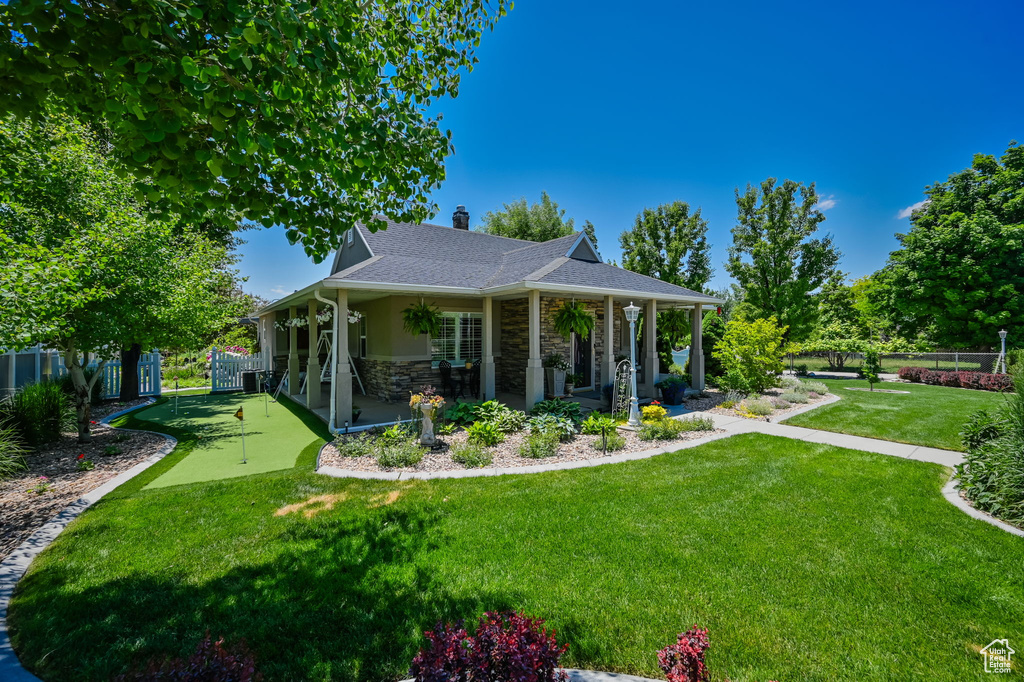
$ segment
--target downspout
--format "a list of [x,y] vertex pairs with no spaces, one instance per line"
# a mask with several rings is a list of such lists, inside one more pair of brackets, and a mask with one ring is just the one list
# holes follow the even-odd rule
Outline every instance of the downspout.
[[319,288],[313,291],[314,296],[317,300],[325,303],[332,307],[333,311],[332,317],[334,321],[333,329],[332,350],[332,355],[331,390],[329,428],[332,435],[337,434],[336,425],[337,393],[336,378],[338,371],[338,340],[340,337],[339,331],[340,331],[339,309],[337,301],[332,301],[323,297]]

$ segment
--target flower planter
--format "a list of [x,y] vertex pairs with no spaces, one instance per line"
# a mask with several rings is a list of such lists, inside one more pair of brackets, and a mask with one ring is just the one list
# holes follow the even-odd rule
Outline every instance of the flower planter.
[[662,401],[665,404],[675,406],[681,405],[685,394],[686,386],[684,385],[666,387],[661,389]]
[[554,396],[560,396],[565,394],[565,384],[566,372],[563,370],[551,368],[546,369],[549,393]]

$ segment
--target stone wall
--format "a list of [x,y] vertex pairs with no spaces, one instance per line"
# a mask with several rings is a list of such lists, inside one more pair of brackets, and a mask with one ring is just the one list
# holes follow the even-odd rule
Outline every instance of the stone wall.
[[[502,357],[496,359],[496,379],[499,390],[522,394],[525,390],[525,372],[529,355],[528,320],[528,298],[503,301],[501,307],[501,336],[498,342]],[[554,330],[554,319],[558,311],[568,298],[541,296],[540,304],[541,322],[541,359],[557,352],[570,361],[571,343]],[[594,370],[595,386],[600,388],[604,384],[601,374],[604,351],[605,327],[603,301],[585,300],[586,309],[594,315],[596,319],[593,335],[594,351]],[[615,316],[615,339],[619,339],[620,323],[619,316]]]
[[[353,358],[368,397],[383,402],[407,402],[411,393],[419,391],[422,385],[432,385],[440,389],[440,376],[437,369],[432,368],[430,360],[418,361],[388,361]],[[353,391],[358,391],[358,384],[353,380]]]

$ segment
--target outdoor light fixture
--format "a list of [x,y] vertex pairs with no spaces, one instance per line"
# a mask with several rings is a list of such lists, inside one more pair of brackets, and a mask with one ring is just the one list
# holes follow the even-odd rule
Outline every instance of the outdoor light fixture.
[[635,324],[639,317],[640,307],[636,306],[632,302],[627,306],[623,309],[627,319],[630,324],[630,351],[631,373],[631,392],[629,414],[627,423],[632,427],[639,427],[641,423],[639,413],[637,396],[636,367],[635,357],[636,353],[635,346],[636,341]]
[[998,334],[1001,340],[1001,351],[999,359],[1002,365],[1002,373],[1006,374],[1006,351],[1005,347],[1006,343],[1007,331],[1002,329]]

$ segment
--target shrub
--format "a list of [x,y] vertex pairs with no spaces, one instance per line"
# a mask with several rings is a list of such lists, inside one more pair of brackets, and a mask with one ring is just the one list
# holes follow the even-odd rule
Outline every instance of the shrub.
[[784,375],[784,376],[779,377],[778,385],[783,388],[795,389],[800,386],[802,386],[804,382],[793,376]]
[[582,419],[581,405],[575,402],[565,401],[555,398],[536,403],[531,410],[530,414],[535,416],[550,415],[567,418],[577,423]]
[[475,406],[474,414],[477,420],[494,422],[503,412],[510,410],[510,408],[496,400],[488,400]]
[[873,346],[869,346],[864,352],[864,362],[860,372],[863,377],[868,381],[870,389],[873,390],[873,385],[880,381],[879,375],[882,371],[880,356],[878,349]]
[[608,452],[620,450],[626,446],[626,438],[615,429],[611,429],[603,436],[599,436],[592,441],[592,446],[595,450]]
[[734,319],[727,323],[724,336],[716,346],[713,352],[714,357],[721,361],[726,377],[734,376],[736,381],[743,380],[746,384],[746,390],[761,392],[775,385],[778,375],[783,372],[783,358],[786,352],[786,346],[784,337],[787,327],[778,325],[776,318],[772,317],[766,320],[761,319],[748,322]]
[[807,394],[793,391],[795,392],[785,392],[781,394],[780,398],[784,401],[791,403],[805,404],[809,403],[809,398]]
[[105,456],[115,456],[122,453],[122,449],[114,445],[110,445],[105,447],[102,454]]
[[830,392],[828,386],[822,382],[818,381],[805,381],[800,383],[805,390],[801,392],[816,393],[820,395],[825,395]]
[[495,424],[484,421],[477,421],[468,427],[467,431],[469,442],[485,446],[494,446],[504,441],[505,436],[502,432]]
[[752,390],[747,380],[740,371],[730,370],[723,374],[718,381],[720,388],[741,393],[748,393]]
[[27,384],[24,388],[0,403],[0,419],[14,429],[25,445],[34,447],[58,441],[64,428],[73,428],[73,402],[57,383],[49,382]]
[[347,457],[356,457],[369,456],[374,453],[374,445],[372,436],[366,433],[345,437],[340,437],[336,439],[334,443],[335,447],[342,456]]
[[187,659],[166,659],[162,661],[151,661],[146,670],[120,675],[114,678],[116,682],[148,682],[154,680],[165,680],[177,682],[257,682],[263,679],[263,675],[256,670],[254,658],[243,640],[230,648],[224,645],[224,639],[213,642],[208,631],[192,656]]
[[719,405],[724,409],[732,409],[737,403],[733,400],[726,400]]
[[412,425],[407,425],[397,422],[383,430],[376,438],[376,444],[381,447],[386,447],[409,442],[414,436]]
[[501,433],[514,433],[524,428],[527,417],[524,412],[512,409],[492,399],[479,405],[476,410],[477,420],[487,422],[494,425]]
[[451,456],[454,461],[469,468],[482,468],[492,463],[493,459],[492,455],[479,445],[471,443],[461,443],[453,446],[451,450]]
[[981,374],[980,383],[982,389],[986,390],[1004,392],[1013,390],[1014,386],[1013,378],[1009,375],[1005,374]]
[[772,406],[766,399],[760,398],[748,398],[743,401],[742,405],[746,410],[748,412],[756,416],[766,416],[771,414],[773,410]]
[[689,430],[680,420],[668,419],[646,423],[642,425],[637,435],[640,439],[645,441],[660,440],[672,440],[676,438],[685,431]]
[[790,407],[790,403],[780,397],[774,397],[769,400],[775,410],[784,409]]
[[447,409],[445,416],[447,420],[461,426],[464,426],[474,422],[477,418],[476,410],[479,404],[467,402],[457,402]]
[[797,376],[807,376],[809,373],[809,368],[807,364],[796,364],[794,367],[794,371]]
[[385,445],[376,450],[375,456],[379,465],[383,468],[389,469],[414,466],[422,460],[423,454],[422,448],[410,440],[398,443]]
[[961,387],[978,390],[982,389],[981,381],[982,373],[978,372],[970,372],[964,371],[958,373],[959,382]]
[[410,672],[416,682],[564,682],[568,679],[566,673],[559,668],[559,661],[567,647],[557,644],[555,633],[543,627],[543,620],[531,618],[522,613],[508,612],[504,613],[488,612],[479,619],[475,636],[469,634],[461,625],[437,625],[434,631],[425,633],[429,645],[419,651],[413,661]]
[[581,424],[581,433],[589,435],[601,434],[603,430],[610,431],[615,429],[617,425],[614,419],[609,416],[596,412],[591,412]]
[[11,477],[18,473],[27,469],[25,458],[26,450],[20,438],[14,428],[4,423],[0,423],[0,480]]
[[531,418],[529,422],[529,426],[531,433],[554,434],[560,441],[569,441],[576,435],[576,428],[574,422],[567,418],[548,414]]
[[527,458],[540,459],[556,455],[561,441],[556,433],[548,433],[537,431],[530,434],[521,445],[519,451],[520,456]]
[[939,385],[950,387],[960,387],[959,377],[957,372],[938,372],[936,378]]
[[642,417],[643,421],[648,422],[660,421],[666,418],[668,412],[661,405],[656,402],[642,408]]
[[939,385],[939,378],[942,372],[926,369],[920,373],[922,383],[933,385]]
[[669,682],[708,682],[710,678],[709,671],[705,663],[705,655],[709,645],[706,629],[700,629],[695,625],[685,633],[680,633],[677,638],[677,643],[666,647],[658,652],[659,665]]
[[982,445],[999,437],[1006,431],[1006,423],[999,418],[989,413],[985,410],[979,410],[969,416],[960,433],[961,441],[966,451],[976,450]]
[[919,367],[902,367],[898,370],[897,375],[900,379],[914,383],[921,383],[923,380],[923,374],[928,371],[927,368]]

